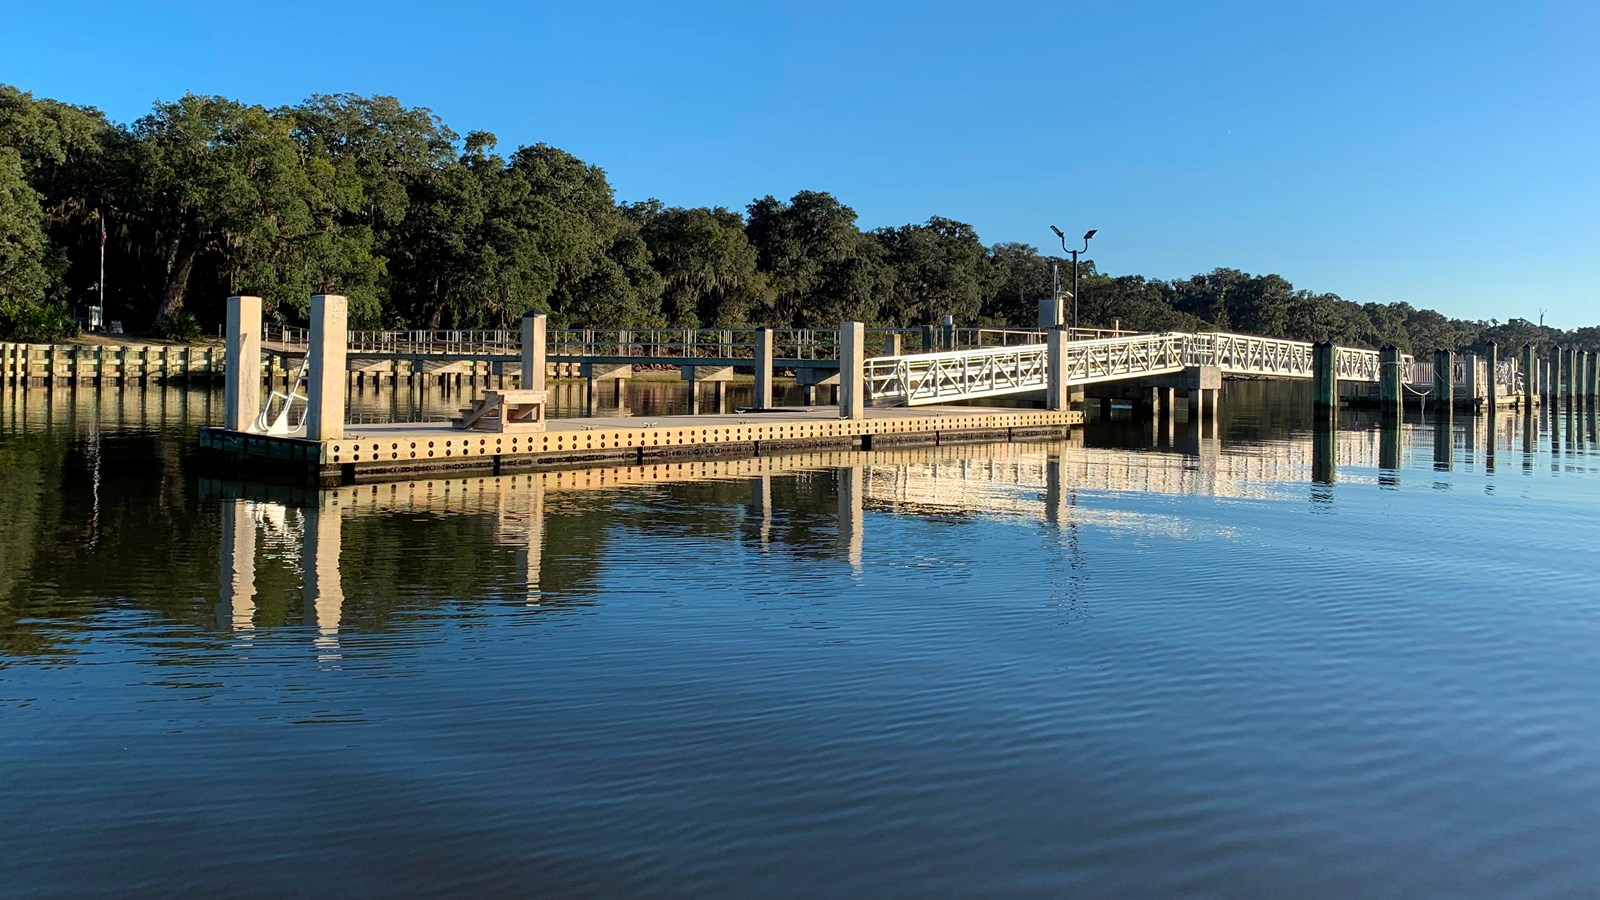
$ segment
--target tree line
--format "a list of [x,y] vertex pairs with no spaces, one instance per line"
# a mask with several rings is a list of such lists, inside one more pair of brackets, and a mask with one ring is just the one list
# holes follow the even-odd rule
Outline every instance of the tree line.
[[[216,332],[228,294],[261,294],[271,321],[303,322],[311,293],[346,294],[353,328],[469,328],[509,326],[527,310],[547,312],[557,326],[634,327],[830,326],[846,319],[901,326],[931,324],[950,314],[960,325],[1033,325],[1038,300],[1052,291],[1052,264],[1071,265],[1022,242],[985,245],[969,224],[937,216],[918,224],[862,230],[852,209],[825,191],[755,199],[746,209],[669,207],[658,201],[618,202],[603,170],[542,142],[503,154],[488,131],[454,132],[430,111],[383,96],[321,95],[278,110],[197,94],[157,104],[131,125],[111,122],[100,112],[0,85],[0,337],[38,341],[55,340],[75,330],[72,309],[105,298],[106,318],[178,339]],[[1564,333],[1525,321],[1466,321],[1403,303],[1357,303],[1295,287],[1282,277],[1222,268],[1181,280],[1104,275],[1088,260],[1080,265],[1080,323],[1148,331],[1216,329],[1422,352],[1484,344],[1560,343],[1600,350],[1600,327]]]

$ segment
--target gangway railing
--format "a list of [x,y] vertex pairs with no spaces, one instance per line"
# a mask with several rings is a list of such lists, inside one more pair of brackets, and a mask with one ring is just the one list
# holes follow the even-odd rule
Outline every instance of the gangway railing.
[[[755,358],[759,329],[550,329],[547,333],[547,354],[553,357],[738,360]],[[378,355],[517,356],[521,350],[521,330],[499,329],[467,330],[349,331],[347,349],[353,355]],[[834,328],[789,328],[773,330],[774,357],[787,360],[824,361],[838,359],[838,330]],[[898,336],[904,352],[925,351],[923,329],[875,328],[866,330],[870,347],[885,347],[891,335]],[[305,328],[269,325],[263,332],[266,345],[300,350],[308,346],[309,336]]]
[[[1175,373],[1190,367],[1216,366],[1226,375],[1308,379],[1313,377],[1313,345],[1307,342],[1224,333],[1173,333],[1124,336],[1062,342],[1064,384],[1074,386]],[[983,348],[876,358],[865,361],[867,400],[876,405],[920,405],[1047,390],[1050,356],[1047,343]],[[1378,351],[1337,347],[1334,363],[1338,379],[1346,381],[1379,382],[1382,360]],[[1431,366],[1402,357],[1403,374],[1411,384],[1431,384]]]

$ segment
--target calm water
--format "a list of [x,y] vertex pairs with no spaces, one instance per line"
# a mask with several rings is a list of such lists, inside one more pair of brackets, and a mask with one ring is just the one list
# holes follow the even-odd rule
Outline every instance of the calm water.
[[[1350,416],[1332,437],[1309,433],[1303,390],[1231,385],[1216,437],[1178,423],[1169,434],[1116,413],[1064,442],[829,454],[359,487],[321,495],[202,478],[190,461],[195,430],[222,407],[214,394],[175,391],[0,393],[0,895],[457,893],[624,896],[1593,896],[1600,879],[1600,598],[1594,568],[1600,493],[1593,421],[1456,418],[1448,431],[1418,419],[1389,436]],[[358,395],[358,420],[450,407],[454,397]],[[623,405],[648,414],[682,406],[681,386],[632,384]]]

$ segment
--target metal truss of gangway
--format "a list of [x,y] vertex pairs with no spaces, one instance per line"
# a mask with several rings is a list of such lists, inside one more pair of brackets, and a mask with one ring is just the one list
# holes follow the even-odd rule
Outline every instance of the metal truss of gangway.
[[[1216,367],[1224,376],[1309,379],[1314,376],[1314,345],[1306,342],[1223,333],[1157,333],[1062,342],[1063,385],[1071,387],[1175,374],[1194,367]],[[867,401],[878,406],[915,406],[1043,391],[1049,387],[1052,352],[1048,343],[1030,344],[872,358],[865,361]],[[1340,381],[1378,382],[1382,365],[1379,351],[1335,347],[1335,371]],[[1404,382],[1420,391],[1433,383],[1433,363],[1402,356],[1400,362]],[[1497,374],[1507,384],[1516,373],[1513,361],[1503,361]]]

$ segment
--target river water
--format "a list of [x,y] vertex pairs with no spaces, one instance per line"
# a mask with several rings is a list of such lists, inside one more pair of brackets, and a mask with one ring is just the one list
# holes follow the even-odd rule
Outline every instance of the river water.
[[[1593,417],[1410,419],[1389,433],[1348,412],[1334,434],[1312,433],[1304,387],[1229,385],[1216,428],[1154,427],[1119,410],[1062,441],[831,453],[303,491],[207,479],[191,461],[197,427],[221,412],[220,396],[172,389],[0,394],[0,895],[509,894],[563,896],[1593,896],[1600,877],[1600,611],[1594,568],[1600,493]],[[358,422],[449,409],[453,397],[357,395]],[[652,415],[683,406],[681,385],[630,383],[622,405]]]

